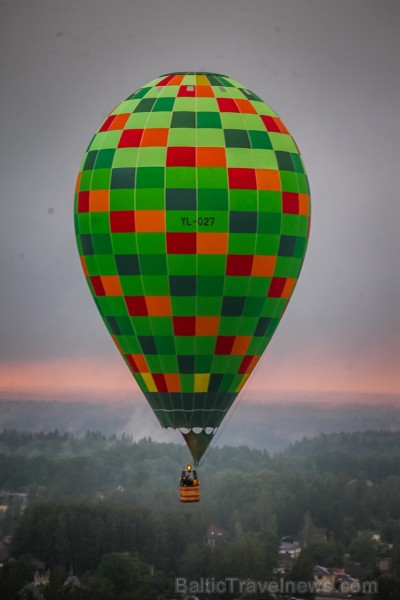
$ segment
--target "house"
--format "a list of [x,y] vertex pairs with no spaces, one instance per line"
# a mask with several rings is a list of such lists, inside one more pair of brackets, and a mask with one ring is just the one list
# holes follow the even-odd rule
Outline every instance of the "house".
[[279,555],[288,558],[292,560],[296,559],[300,555],[301,549],[299,542],[296,540],[288,541],[284,541],[288,539],[286,536],[286,538],[282,538],[280,543],[279,550]]
[[334,591],[335,587],[336,575],[334,570],[320,565],[315,565],[313,571],[313,578],[316,585],[316,592],[330,592]]
[[215,546],[215,544],[219,541],[224,541],[228,538],[228,533],[224,529],[216,527],[215,525],[210,525],[207,530],[206,539],[207,537],[207,544],[211,546]]

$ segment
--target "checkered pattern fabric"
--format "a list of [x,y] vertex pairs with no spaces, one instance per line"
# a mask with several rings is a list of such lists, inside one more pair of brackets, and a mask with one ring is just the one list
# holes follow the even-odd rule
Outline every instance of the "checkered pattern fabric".
[[188,72],[163,75],[134,92],[111,112],[94,136],[84,156],[76,186],[75,221],[78,246],[84,273],[98,308],[117,347],[164,428],[217,428],[272,337],[296,284],[306,250],[310,215],[310,203],[307,177],[298,148],[279,116],[254,93],[225,75]]

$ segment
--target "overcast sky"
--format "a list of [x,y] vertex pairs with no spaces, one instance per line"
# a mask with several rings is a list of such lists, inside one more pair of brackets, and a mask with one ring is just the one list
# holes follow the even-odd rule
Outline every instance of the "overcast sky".
[[1,64],[0,293],[0,394],[10,397],[49,397],[112,396],[120,400],[140,394],[100,319],[81,273],[73,230],[73,191],[79,164],[87,144],[108,112],[135,89],[167,71],[204,70],[224,73],[252,89],[276,110],[300,146],[310,179],[313,207],[310,243],[300,280],[285,316],[248,387],[248,398],[259,399],[269,390],[400,392],[400,324],[399,93],[399,0],[117,0],[1,0]]

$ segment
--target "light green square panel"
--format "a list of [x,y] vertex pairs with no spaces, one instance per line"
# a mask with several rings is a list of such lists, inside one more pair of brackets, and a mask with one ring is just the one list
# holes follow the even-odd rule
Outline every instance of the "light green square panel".
[[197,184],[198,188],[205,189],[226,189],[228,186],[227,170],[223,167],[199,167],[197,170]]
[[113,131],[100,132],[94,137],[92,141],[90,146],[90,150],[94,150],[111,148],[115,148],[118,144],[121,135],[121,131],[115,130],[111,130]]
[[246,254],[244,255],[252,254],[256,254],[256,245],[257,237],[253,235],[249,235],[245,233],[230,233],[228,240],[228,254],[239,254],[237,255]]
[[269,136],[274,150],[292,152],[298,153],[296,145],[293,139],[290,135],[274,132],[269,132]]
[[301,193],[299,188],[298,175],[297,173],[289,171],[284,171],[280,171],[280,175],[282,186],[282,191]]
[[237,297],[247,296],[247,291],[249,286],[250,280],[250,276],[226,276],[225,280],[224,289],[224,296],[239,296]]
[[140,232],[136,234],[137,238],[137,243],[139,252],[145,254],[166,254],[166,242],[164,233],[152,233]]
[[236,373],[238,370],[243,359],[243,356],[233,355],[215,355],[213,361],[212,368],[212,372],[217,373]]
[[134,210],[134,195],[135,193],[133,189],[110,189],[110,211],[129,210]]
[[125,296],[141,296],[145,295],[143,288],[142,279],[140,275],[120,275],[119,279],[121,284],[122,290]]
[[166,167],[166,188],[187,188],[196,189],[196,167]]
[[156,296],[169,295],[170,291],[169,286],[169,281],[168,276],[156,275],[148,275],[143,277],[143,288],[146,296]]
[[197,315],[202,316],[219,316],[221,312],[222,303],[222,299],[218,297],[202,296],[197,297]]
[[295,214],[282,214],[281,227],[281,234],[286,235],[297,235],[298,231],[299,221],[299,216]]
[[196,347],[196,354],[207,355],[214,354],[216,341],[216,337],[212,336],[197,336]]
[[89,255],[85,256],[85,262],[88,272],[89,276],[96,276],[101,274],[97,261],[97,257],[94,255]]
[[200,112],[219,112],[219,109],[217,101],[215,98],[201,98],[201,97],[196,99],[197,101],[197,111]]
[[93,171],[86,170],[81,173],[81,176],[79,186],[79,191],[87,191],[91,189],[91,185],[92,173]]
[[137,162],[137,166],[162,166],[166,164],[166,154],[167,150],[166,147],[141,147],[139,153]]
[[177,97],[175,101],[173,110],[176,111],[190,111],[195,112],[196,110],[196,101],[195,97]]
[[171,355],[161,354],[160,357],[162,367],[162,371],[161,372],[165,374],[172,373],[178,373],[178,364],[177,359],[175,355]]
[[91,223],[92,233],[108,233],[110,230],[110,217],[109,212],[92,212],[90,221]]
[[117,275],[117,270],[114,258],[112,255],[97,255],[97,264],[101,275]]
[[150,316],[152,317],[145,317],[148,318],[152,327],[152,331],[155,336],[173,336],[173,327],[172,318],[168,316]]
[[168,270],[169,275],[195,275],[197,268],[197,255],[174,254],[170,254],[167,258]]
[[195,147],[197,144],[197,138],[196,134],[197,130],[194,128],[171,128],[169,132],[168,141],[168,146],[173,147]]
[[97,169],[92,172],[91,187],[92,190],[104,190],[109,188],[110,184],[111,169]]
[[302,259],[294,257],[278,257],[277,259],[276,266],[274,272],[274,277],[280,277],[297,278],[301,267]]
[[151,320],[148,317],[136,316],[131,317],[131,322],[137,336],[142,336],[140,335],[148,336],[153,335],[153,332]]
[[114,155],[112,166],[113,168],[130,167],[135,167],[136,165],[140,149],[138,148],[117,148]]
[[90,216],[91,218],[91,213],[87,212],[82,212],[84,213],[79,213],[76,215],[77,219],[78,227],[80,235],[81,234],[90,234],[91,232],[91,222]]
[[160,358],[157,354],[146,354],[146,361],[148,365],[149,369],[151,373],[163,373],[164,371],[162,362]]
[[273,150],[233,148],[227,148],[226,152],[227,156],[227,161],[228,167],[235,168],[246,168],[269,169],[277,169],[277,162],[275,153]]
[[[101,297],[101,296],[97,298],[99,307],[103,314],[107,314],[115,316],[126,316],[126,307],[125,302],[123,297]],[[105,299],[108,302],[104,302]]]
[[171,123],[172,113],[168,111],[156,111],[150,113],[147,123],[146,128],[169,128]]
[[162,94],[159,96],[163,98],[168,97],[176,97],[179,90],[179,86],[175,85],[170,86],[170,85],[166,86],[162,86]]
[[121,347],[123,354],[143,354],[139,342],[135,336],[126,335],[124,336],[117,336],[118,342]]
[[265,131],[265,126],[262,120],[258,114],[246,114],[242,113],[241,115],[242,122],[242,126],[237,128],[243,129],[242,128],[246,129],[250,131]]
[[142,129],[146,127],[149,114],[148,112],[144,112],[138,111],[140,112],[136,112],[132,113],[127,122],[125,126],[125,129]]
[[309,226],[309,218],[305,216],[301,215],[300,214],[299,219],[298,230],[297,235],[307,237],[308,230]]
[[280,235],[258,234],[256,244],[256,250],[255,254],[259,254],[269,256],[273,256],[278,254]]
[[112,233],[111,236],[111,241],[114,253],[119,255],[126,254],[137,254],[138,250],[137,245],[137,238],[135,233]]
[[192,316],[196,314],[196,295],[192,296],[171,296],[172,315],[176,316]]
[[194,355],[196,346],[196,336],[175,336],[175,341],[176,351],[177,355]]
[[224,133],[222,129],[212,128],[202,128],[195,130],[197,135],[196,144],[199,147],[225,147],[225,140]]
[[257,298],[261,298],[259,297],[265,298],[267,294],[270,285],[271,277],[262,277],[252,276],[248,290],[248,297]]
[[226,267],[226,255],[198,255],[198,266],[199,272],[204,273],[210,275],[225,275]]
[[258,192],[255,190],[238,190],[234,189],[230,191],[230,210],[237,211],[258,211]]
[[135,210],[164,210],[165,206],[165,193],[164,189],[156,188],[152,188],[142,189],[136,188],[135,193]]
[[133,99],[132,100],[128,100],[123,102],[114,109],[111,114],[113,115],[134,113],[133,112],[137,106],[140,101],[141,100],[137,100]]
[[238,113],[222,112],[220,115],[223,129],[235,129],[246,130],[247,128],[244,123],[243,118],[244,114]]
[[253,100],[252,103],[253,106],[259,115],[264,115],[276,117],[277,115],[268,105],[261,101],[255,100]]
[[[181,374],[180,377],[181,387],[181,391],[184,393],[193,393],[194,385],[194,375],[192,374]],[[186,407],[186,411],[188,408],[190,407]]]
[[267,297],[262,312],[261,317],[268,317],[279,318],[283,312],[287,304],[287,300],[282,298],[271,298]]
[[259,206],[259,212],[282,212],[282,195],[280,191],[275,191],[261,190],[258,192]]

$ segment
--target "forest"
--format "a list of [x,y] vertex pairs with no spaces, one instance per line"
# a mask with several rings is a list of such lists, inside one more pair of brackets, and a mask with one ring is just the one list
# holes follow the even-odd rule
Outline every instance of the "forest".
[[[156,443],[147,438],[136,442],[128,435],[119,436],[90,432],[81,437],[59,432],[35,433],[5,430],[0,435],[0,596],[9,600],[24,598],[95,600],[171,600],[185,597],[176,591],[176,577],[191,580],[232,577],[260,581],[283,577],[299,580],[311,580],[314,565],[342,569],[361,580],[375,580],[380,584],[375,598],[396,599],[400,598],[400,433],[384,431],[326,434],[294,443],[286,451],[271,455],[264,451],[240,447],[212,448],[200,468],[201,503],[193,505],[181,505],[178,500],[179,475],[189,457],[183,445]],[[300,555],[293,559],[281,554],[282,540],[298,541]],[[281,598],[285,596],[251,593],[251,598]],[[225,598],[246,597],[228,592],[214,597]],[[311,598],[313,593],[295,596]]]

